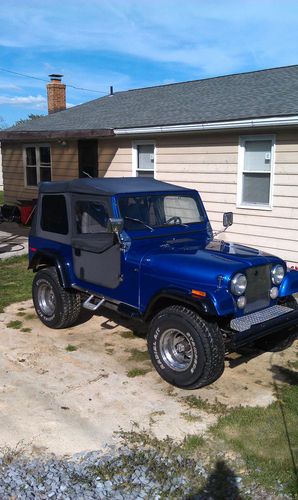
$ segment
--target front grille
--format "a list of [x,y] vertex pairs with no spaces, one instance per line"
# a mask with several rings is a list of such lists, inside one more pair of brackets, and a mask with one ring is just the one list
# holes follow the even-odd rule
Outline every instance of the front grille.
[[247,314],[255,310],[268,307],[270,303],[270,299],[271,277],[270,275],[271,267],[270,265],[264,265],[250,268],[246,270],[247,284],[247,288],[245,293],[247,301],[247,303],[243,313]]
[[260,311],[237,318],[232,319],[230,323],[230,327],[234,330],[241,332],[247,330],[253,326],[261,323],[275,318],[293,311],[293,309],[284,306],[276,305]]

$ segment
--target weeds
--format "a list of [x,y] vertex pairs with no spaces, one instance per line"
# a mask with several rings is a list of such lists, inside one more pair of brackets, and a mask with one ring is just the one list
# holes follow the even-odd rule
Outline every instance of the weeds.
[[25,333],[29,333],[33,330],[32,329],[28,327],[24,327],[23,329],[22,327],[20,331]]
[[150,368],[146,369],[142,368],[133,368],[127,372],[127,377],[133,378],[138,376],[142,376],[145,375],[151,371],[151,369]]
[[133,348],[126,351],[130,353],[130,356],[129,361],[133,361],[140,362],[147,361],[151,358],[149,358],[149,354],[147,350],[145,351],[140,350],[136,348]]
[[68,344],[65,348],[65,350],[69,352],[73,352],[78,350],[78,347],[74,345],[70,344]]
[[181,399],[181,402],[186,404],[190,407],[188,408],[204,411],[208,413],[222,414],[227,413],[227,406],[224,404],[218,401],[215,402],[217,403],[209,403],[208,401],[201,399],[201,398],[194,395],[190,395],[185,397]]
[[6,324],[7,327],[13,329],[22,329],[20,328],[24,325],[23,324],[21,321],[17,320],[13,320]]
[[127,331],[120,332],[120,336],[123,338],[128,339],[133,339],[134,337],[133,333],[131,331],[127,330]]
[[36,314],[32,313],[29,313],[25,315],[24,319],[27,320],[32,320],[37,318]]

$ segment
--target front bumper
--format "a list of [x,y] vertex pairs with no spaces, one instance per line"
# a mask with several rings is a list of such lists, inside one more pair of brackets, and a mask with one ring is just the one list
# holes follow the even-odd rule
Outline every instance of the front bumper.
[[287,330],[291,327],[297,327],[298,331],[298,310],[282,306],[274,306],[261,311],[232,320],[230,325],[233,332],[233,335],[229,343],[229,348],[232,350],[243,346],[249,344],[258,339],[282,330]]

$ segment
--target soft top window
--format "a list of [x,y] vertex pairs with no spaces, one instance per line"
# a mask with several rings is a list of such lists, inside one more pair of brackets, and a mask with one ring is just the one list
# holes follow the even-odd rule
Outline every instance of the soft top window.
[[41,228],[44,231],[51,232],[66,235],[68,232],[68,221],[66,203],[64,195],[44,195],[42,199],[42,205]]
[[135,196],[123,197],[119,198],[119,207],[121,215],[125,222],[125,229],[130,230],[136,230],[141,229],[147,226],[151,228],[175,225],[187,225],[195,223],[201,223],[204,219],[204,215],[195,197],[190,195],[181,195],[169,194],[167,195],[155,195]]

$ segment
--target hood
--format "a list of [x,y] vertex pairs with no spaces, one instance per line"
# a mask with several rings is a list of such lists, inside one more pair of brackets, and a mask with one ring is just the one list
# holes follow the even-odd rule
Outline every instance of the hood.
[[196,282],[208,288],[218,284],[219,275],[227,283],[236,272],[241,272],[250,267],[272,263],[283,262],[279,258],[258,250],[238,244],[232,243],[228,243],[218,240],[213,240],[202,246],[189,240],[184,242],[171,240],[146,253],[142,261],[142,268],[153,276],[159,277],[166,274],[177,283],[184,285],[192,283],[194,287]]

